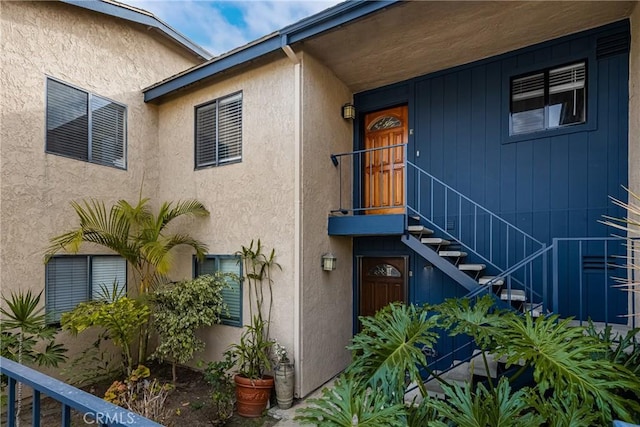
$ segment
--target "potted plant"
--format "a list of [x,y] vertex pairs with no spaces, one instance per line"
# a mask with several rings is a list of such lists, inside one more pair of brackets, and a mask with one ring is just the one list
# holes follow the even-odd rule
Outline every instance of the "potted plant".
[[273,342],[269,338],[269,332],[270,320],[273,302],[271,272],[273,268],[282,268],[275,261],[275,252],[273,248],[268,256],[263,253],[261,243],[259,239],[254,248],[254,241],[247,247],[243,246],[241,251],[236,252],[244,266],[244,273],[249,295],[249,308],[251,321],[251,325],[246,325],[239,342],[230,346],[230,351],[235,361],[237,375],[235,376],[237,409],[239,415],[246,417],[259,417],[266,408],[274,383],[273,377],[265,374],[271,370],[270,354]]
[[273,346],[274,366],[274,375],[276,395],[279,408],[283,409],[287,409],[292,406],[294,390],[294,383],[295,375],[293,362],[290,359],[286,347],[274,340]]

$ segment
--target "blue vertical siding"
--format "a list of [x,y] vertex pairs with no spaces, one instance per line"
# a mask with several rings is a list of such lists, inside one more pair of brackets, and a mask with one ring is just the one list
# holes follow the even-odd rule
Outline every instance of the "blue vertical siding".
[[[541,241],[549,243],[555,237],[605,237],[612,231],[598,222],[604,214],[622,216],[623,212],[610,203],[609,196],[626,200],[626,195],[622,187],[628,181],[628,53],[596,58],[596,42],[600,36],[629,30],[625,21],[470,64],[419,77],[409,81],[355,95],[355,102],[359,112],[364,113],[404,103],[411,106],[410,125],[414,132],[409,144],[409,155],[419,166]],[[509,137],[509,81],[513,76],[579,60],[587,60],[587,124],[532,134]],[[411,300],[418,303],[435,302],[460,293],[460,289],[436,270],[420,268],[412,255]],[[365,241],[356,238],[355,253],[362,255],[374,246],[381,251],[385,249],[374,245],[375,237]],[[417,195],[410,183],[410,200],[420,196],[424,206],[429,204],[424,195]],[[470,227],[470,212],[463,212],[461,228]],[[434,194],[434,206],[444,206],[444,194]],[[563,297],[569,303],[572,291],[567,288]],[[356,133],[356,145],[361,143],[361,131]],[[509,256],[514,262],[518,255],[514,250]],[[485,239],[490,230],[485,226]],[[611,304],[624,304],[622,299]]]

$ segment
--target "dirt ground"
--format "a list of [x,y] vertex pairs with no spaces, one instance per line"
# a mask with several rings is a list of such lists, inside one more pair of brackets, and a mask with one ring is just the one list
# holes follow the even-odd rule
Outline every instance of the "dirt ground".
[[[192,427],[220,425],[215,423],[215,417],[210,402],[210,388],[200,372],[186,368],[179,367],[177,373],[178,380],[175,389],[171,391],[165,404],[168,416],[160,423],[169,427]],[[59,403],[49,398],[44,398],[41,405],[41,425],[47,427],[59,426],[61,410]],[[267,415],[260,418],[254,419],[243,418],[235,414],[223,425],[234,427],[271,427],[279,421]],[[166,382],[170,382],[170,366],[151,367],[152,377],[156,376]],[[110,383],[102,383],[82,388],[102,398]],[[21,417],[22,425],[31,425],[30,413],[31,406],[29,401],[25,401]],[[72,426],[80,426],[95,425],[85,421],[81,414],[72,411]]]

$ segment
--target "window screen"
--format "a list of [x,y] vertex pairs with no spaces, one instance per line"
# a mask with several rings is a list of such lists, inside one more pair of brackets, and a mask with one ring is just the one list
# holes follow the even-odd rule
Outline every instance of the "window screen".
[[220,165],[226,163],[242,161],[242,93],[219,99],[205,105],[196,107],[195,152],[195,168]]
[[[242,287],[240,281],[229,280],[230,287],[222,291],[223,298],[228,307],[229,315],[223,315],[221,323],[236,326],[242,326]],[[241,266],[236,256],[208,256],[202,261],[196,261],[196,276],[207,274],[211,274],[217,271],[235,274],[241,278]]]

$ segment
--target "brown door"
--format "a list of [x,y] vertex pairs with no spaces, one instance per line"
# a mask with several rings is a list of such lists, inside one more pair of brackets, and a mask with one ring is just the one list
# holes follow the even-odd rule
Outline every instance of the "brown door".
[[393,302],[405,302],[405,290],[406,286],[405,277],[405,258],[372,258],[366,257],[361,260],[360,279],[360,293],[359,316],[372,316],[380,309]]
[[365,115],[365,149],[381,148],[380,150],[366,151],[363,166],[364,193],[363,200],[366,214],[381,214],[404,213],[404,178],[405,170],[404,147],[397,147],[389,150],[383,148],[408,143],[407,106],[402,106]]

